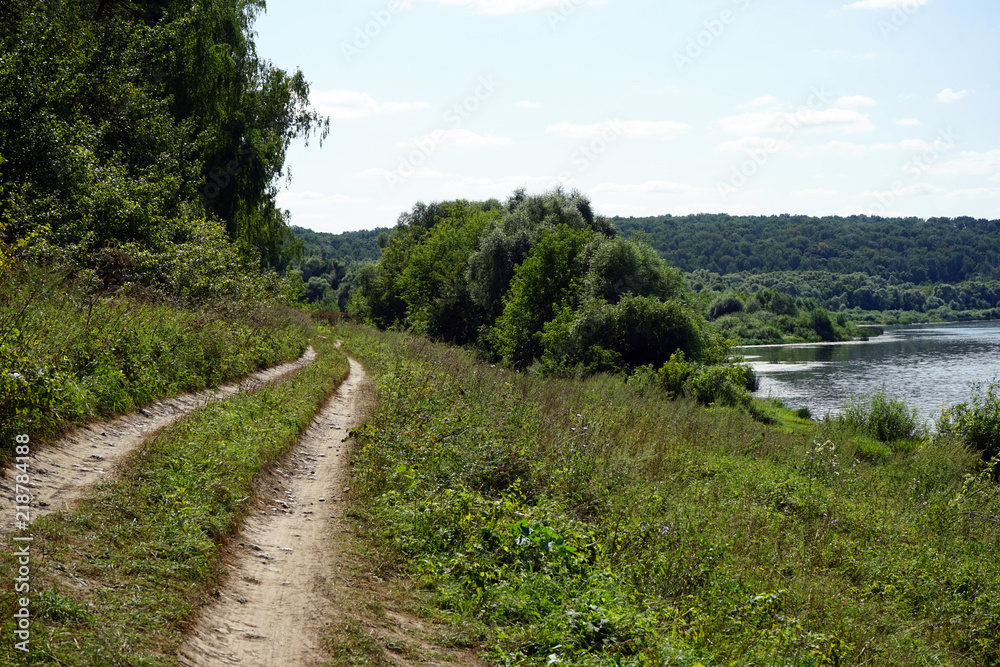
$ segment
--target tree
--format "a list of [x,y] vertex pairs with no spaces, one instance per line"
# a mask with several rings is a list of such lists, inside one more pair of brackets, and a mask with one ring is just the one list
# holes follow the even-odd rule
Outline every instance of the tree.
[[489,334],[489,339],[495,351],[511,366],[524,366],[542,354],[540,337],[544,324],[554,317],[563,304],[574,305],[578,298],[584,275],[584,267],[580,256],[585,246],[593,237],[593,231],[563,225],[544,234],[523,263],[516,268],[510,290],[504,302],[503,313]]

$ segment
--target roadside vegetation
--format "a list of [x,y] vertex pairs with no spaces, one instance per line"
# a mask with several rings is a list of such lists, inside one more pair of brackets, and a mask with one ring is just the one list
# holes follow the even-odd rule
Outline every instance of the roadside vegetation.
[[[93,287],[91,272],[29,266],[17,268],[0,283],[0,464],[11,455],[15,434],[26,433],[36,439],[52,438],[68,426],[127,412],[172,395],[212,387],[300,355],[304,351],[310,322],[303,313],[245,292],[241,298],[182,304],[135,295],[105,293]],[[187,275],[196,279],[196,270]]]
[[[273,468],[291,450],[325,401],[348,374],[348,361],[328,337],[317,335],[312,342],[319,356],[312,364],[258,390],[205,406],[155,435],[128,458],[118,478],[102,485],[71,513],[54,514],[35,521],[31,527],[31,646],[27,661],[11,640],[0,643],[0,663],[7,665],[177,665],[175,652],[200,605],[208,600],[224,572],[221,544],[236,535],[253,504],[261,474]],[[13,638],[17,596],[9,586],[0,595],[0,633]],[[0,556],[4,569],[15,571],[18,559],[7,549]]]
[[[467,352],[406,334],[342,327],[348,352],[362,358],[377,381],[378,405],[367,422],[352,433],[358,439],[355,524],[377,556],[375,576],[417,586],[419,600],[466,633],[455,641],[480,647],[491,662],[502,665],[886,665],[986,666],[1000,662],[1000,495],[981,453],[959,433],[922,434],[905,407],[883,397],[856,400],[843,419],[771,427],[720,404],[706,409],[693,400],[605,373],[582,379],[540,377],[480,361]],[[380,647],[367,644],[367,654],[350,664],[381,664]],[[991,393],[959,414],[988,415]]]

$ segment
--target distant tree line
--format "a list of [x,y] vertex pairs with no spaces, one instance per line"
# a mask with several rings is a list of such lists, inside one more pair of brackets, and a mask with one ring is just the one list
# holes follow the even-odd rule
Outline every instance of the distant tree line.
[[824,271],[835,274],[858,274],[916,284],[1000,280],[1000,221],[969,218],[886,218],[862,216],[840,217],[814,217],[790,215],[766,216],[733,216],[722,214],[701,214],[677,217],[669,215],[644,218],[614,218],[613,222],[625,237],[639,235],[671,263],[688,272],[703,270],[719,274]]

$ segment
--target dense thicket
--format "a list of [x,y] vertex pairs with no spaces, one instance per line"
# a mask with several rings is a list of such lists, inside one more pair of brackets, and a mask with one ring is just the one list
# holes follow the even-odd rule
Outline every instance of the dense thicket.
[[0,11],[0,215],[7,243],[38,231],[49,245],[71,249],[72,259],[95,266],[115,265],[106,274],[156,266],[159,255],[221,226],[244,260],[283,269],[295,249],[295,240],[274,200],[290,139],[326,131],[327,124],[308,108],[308,86],[301,72],[289,74],[257,57],[250,27],[265,3],[259,0],[40,0],[33,2],[5,2]]
[[353,311],[382,328],[401,327],[453,343],[470,344],[516,368],[539,362],[544,370],[627,370],[651,364],[659,367],[679,350],[692,362],[721,362],[725,347],[708,328],[697,307],[690,302],[681,272],[660,259],[648,244],[620,238],[607,219],[594,215],[587,197],[558,189],[532,197],[520,189],[506,203],[456,201],[417,206],[402,215],[384,247],[381,259],[361,272],[351,305]]
[[905,282],[920,283],[955,283],[970,280],[1000,280],[1000,221],[970,218],[892,219],[862,216],[820,218],[794,215],[737,217],[723,214],[702,214],[678,217],[669,215],[645,218],[616,218],[612,220],[625,238],[638,233],[666,259],[684,271],[704,270],[721,274],[744,272],[765,273],[784,271],[827,271],[840,274],[860,273]]

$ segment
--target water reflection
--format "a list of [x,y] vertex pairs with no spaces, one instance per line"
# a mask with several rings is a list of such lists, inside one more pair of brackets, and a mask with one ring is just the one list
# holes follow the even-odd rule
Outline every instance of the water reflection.
[[884,386],[889,394],[903,399],[920,413],[922,419],[934,422],[942,407],[969,400],[974,382],[989,382],[1000,375],[1000,322],[918,325],[888,329],[884,335],[867,342],[773,346],[754,346],[741,349],[746,359],[758,372],[762,382],[757,396],[779,398],[790,408],[808,407],[815,416],[837,413],[853,394],[868,394]]

